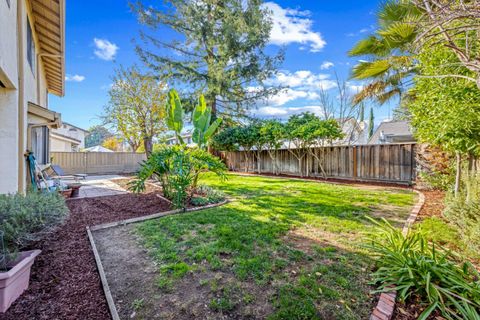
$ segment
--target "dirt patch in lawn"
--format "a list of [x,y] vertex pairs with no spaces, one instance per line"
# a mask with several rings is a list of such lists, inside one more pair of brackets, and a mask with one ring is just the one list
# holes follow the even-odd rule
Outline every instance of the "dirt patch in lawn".
[[170,209],[170,204],[151,193],[138,195],[130,194],[73,200],[66,202],[70,210],[70,215],[64,224],[43,240],[31,245],[29,249],[41,249],[42,253],[37,258],[33,266],[29,289],[14,303],[6,313],[0,315],[0,319],[4,320],[39,319],[98,319],[104,320],[110,317],[94,258],[86,232],[86,226],[116,221],[165,211]]
[[135,224],[94,231],[93,235],[104,267],[111,292],[121,319],[262,319],[272,312],[272,308],[268,300],[273,293],[272,289],[261,287],[249,282],[238,282],[233,273],[222,271],[212,271],[205,265],[199,264],[180,279],[176,280],[173,286],[160,288],[160,280],[157,266],[146,250],[142,248],[139,237],[134,233]]
[[[290,247],[289,254],[295,254],[295,258],[287,257],[285,253],[278,252],[273,256],[287,262],[285,266],[276,271],[271,281],[258,283],[251,279],[239,280],[232,270],[234,264],[230,255],[226,254],[220,257],[225,268],[214,269],[206,262],[191,265],[189,270],[181,277],[166,286],[159,271],[161,266],[157,265],[147,250],[143,248],[140,237],[135,233],[135,224],[93,231],[94,239],[104,267],[111,292],[121,319],[265,319],[283,306],[277,306],[278,301],[286,301],[285,292],[301,292],[300,281],[313,278],[320,286],[316,293],[323,288],[325,297],[317,300],[318,316],[325,319],[338,319],[338,310],[346,308],[361,312],[348,318],[365,318],[369,315],[363,311],[373,308],[374,296],[368,293],[370,289],[367,278],[362,276],[371,265],[364,259],[352,260],[350,266],[339,268],[344,265],[343,259],[351,259],[354,254],[341,246],[329,236],[310,237],[300,230],[289,232],[282,240]],[[336,297],[335,292],[341,286],[351,286],[352,290],[342,298],[327,297],[330,293]],[[301,297],[293,296],[302,304]],[[349,276],[353,279],[343,278]]]

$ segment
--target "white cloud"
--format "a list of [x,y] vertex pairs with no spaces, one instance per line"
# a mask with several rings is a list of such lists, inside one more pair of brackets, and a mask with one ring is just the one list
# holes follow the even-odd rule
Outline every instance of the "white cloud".
[[293,73],[287,71],[283,71],[278,73],[275,78],[271,78],[265,82],[267,85],[276,86],[284,86],[292,88],[299,88],[308,91],[323,89],[324,90],[328,90],[333,88],[336,86],[336,82],[330,79],[328,74],[319,73],[315,74],[308,70],[300,70]]
[[114,59],[117,52],[119,48],[117,45],[105,39],[102,39],[94,38],[95,49],[94,54],[100,59],[109,61]]
[[319,52],[326,44],[320,33],[312,30],[313,21],[309,18],[310,12],[288,8],[284,8],[273,2],[266,2],[263,6],[272,12],[272,29],[270,35],[270,43],[278,45],[287,45],[291,43],[299,43],[305,46],[300,47],[303,48],[307,45],[309,46],[311,52]]
[[375,26],[371,25],[373,26],[371,26],[367,28],[363,28],[359,30],[356,32],[351,32],[346,34],[346,36],[351,37],[355,37],[360,35],[366,33],[370,32],[374,30]]
[[318,106],[312,105],[313,106],[291,107],[272,107],[268,106],[259,108],[252,112],[255,116],[264,117],[269,117],[286,118],[293,114],[299,114],[303,112],[311,112],[319,116],[324,116],[324,110],[322,106]]
[[333,63],[329,61],[325,61],[320,65],[320,69],[322,70],[326,70],[332,67],[334,67],[334,63]]
[[346,84],[348,89],[352,91],[353,93],[357,93],[363,89],[364,88],[364,84],[360,83],[355,83],[347,82]]
[[283,90],[272,96],[267,99],[267,104],[275,106],[280,106],[292,101],[299,99],[314,100],[319,98],[318,93],[310,91],[302,90],[297,90],[289,88]]
[[79,75],[78,74],[72,75],[67,74],[65,77],[65,81],[77,82],[81,82],[85,80],[85,76]]
[[[265,85],[270,86],[274,86],[287,87],[258,104],[262,107],[260,113],[268,113],[270,109],[272,112],[282,112],[280,108],[271,109],[268,108],[279,107],[296,100],[313,101],[320,99],[319,90],[329,90],[336,87],[337,85],[336,81],[332,80],[328,74],[318,73],[314,73],[308,70],[299,70],[295,72],[284,71],[280,72],[274,77],[265,81]],[[257,88],[250,88],[253,93]],[[290,110],[298,110],[295,108],[290,108]]]

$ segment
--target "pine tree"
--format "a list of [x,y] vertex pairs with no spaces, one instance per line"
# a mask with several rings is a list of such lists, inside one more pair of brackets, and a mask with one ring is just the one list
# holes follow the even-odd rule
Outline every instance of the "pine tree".
[[283,51],[272,57],[263,52],[269,40],[272,24],[269,12],[262,5],[262,0],[204,0],[200,1],[180,0],[166,0],[163,8],[155,9],[138,2],[131,7],[137,14],[140,22],[155,30],[162,26],[177,32],[176,40],[164,41],[165,33],[163,27],[160,34],[153,35],[142,32],[141,36],[145,43],[145,47],[137,46],[137,52],[143,61],[162,79],[166,79],[176,86],[196,94],[204,93],[208,103],[212,108],[212,122],[218,114],[235,117],[244,115],[246,110],[258,100],[263,99],[277,92],[279,88],[266,88],[262,83],[275,73],[279,64],[283,59]]

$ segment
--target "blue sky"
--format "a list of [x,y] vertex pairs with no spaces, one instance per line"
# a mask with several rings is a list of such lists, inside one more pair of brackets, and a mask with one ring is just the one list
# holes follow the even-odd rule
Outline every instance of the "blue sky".
[[[265,3],[273,12],[274,26],[268,51],[274,52],[284,45],[286,54],[279,76],[269,81],[273,84],[289,85],[291,89],[272,98],[268,105],[264,105],[253,111],[257,116],[284,118],[293,113],[307,110],[319,112],[320,108],[318,93],[319,86],[329,90],[334,95],[333,75],[335,71],[341,79],[348,80],[349,70],[356,60],[347,57],[347,52],[353,44],[373,30],[375,23],[375,14],[380,1],[333,1],[329,0],[293,1],[279,0]],[[114,68],[120,64],[126,66],[140,62],[134,51],[135,46],[134,39],[138,39],[141,28],[128,6],[128,1],[118,0],[85,0],[81,1],[67,1],[66,16],[66,96],[61,98],[51,95],[49,108],[62,113],[63,120],[81,127],[87,128],[100,122],[98,117],[102,112],[102,108],[108,100],[108,89],[111,83],[111,76]],[[374,107],[376,123],[388,117],[391,112],[391,106]],[[173,35],[164,31],[157,36],[167,39]],[[353,90],[362,83],[349,82]],[[154,6],[156,1],[150,1]]]

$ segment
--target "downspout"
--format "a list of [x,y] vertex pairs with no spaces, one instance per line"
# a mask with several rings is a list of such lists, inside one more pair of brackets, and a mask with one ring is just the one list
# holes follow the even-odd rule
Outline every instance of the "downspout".
[[25,116],[24,93],[24,44],[23,38],[24,34],[22,10],[24,1],[17,1],[17,42],[18,86],[18,148],[17,152],[18,160],[18,191],[23,193],[25,189],[25,179],[24,170],[25,166],[24,151]]

